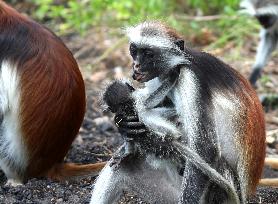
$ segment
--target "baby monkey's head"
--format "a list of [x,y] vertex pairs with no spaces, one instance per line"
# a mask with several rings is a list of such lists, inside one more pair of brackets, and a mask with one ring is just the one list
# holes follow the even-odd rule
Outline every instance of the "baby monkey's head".
[[131,94],[134,89],[132,86],[127,83],[125,83],[121,81],[115,81],[108,85],[103,95],[103,100],[107,105],[110,110],[114,113],[119,112],[122,107],[128,105],[133,105],[133,100]]

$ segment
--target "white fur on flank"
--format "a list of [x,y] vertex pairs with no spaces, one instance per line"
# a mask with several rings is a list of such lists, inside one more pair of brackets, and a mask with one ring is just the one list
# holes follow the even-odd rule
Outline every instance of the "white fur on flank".
[[221,93],[214,94],[212,101],[214,108],[214,116],[215,129],[218,140],[218,148],[220,151],[220,156],[224,157],[234,169],[236,169],[237,159],[240,153],[238,149],[233,148],[237,145],[235,140],[239,138],[232,136],[237,134],[237,131],[234,126],[234,120],[238,118],[241,110],[241,105],[239,99],[231,95],[229,98]]
[[1,66],[0,75],[0,103],[1,115],[3,116],[3,120],[1,124],[0,143],[0,167],[4,172],[8,178],[20,179],[16,172],[12,171],[11,167],[9,166],[9,162],[15,165],[16,168],[23,169],[27,166],[27,156],[25,147],[23,143],[20,127],[19,114],[20,96],[19,77],[17,73],[17,68],[7,61],[3,61]]

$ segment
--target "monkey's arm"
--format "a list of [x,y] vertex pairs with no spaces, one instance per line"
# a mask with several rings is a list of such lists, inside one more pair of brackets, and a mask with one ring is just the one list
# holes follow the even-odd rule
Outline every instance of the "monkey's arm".
[[[214,169],[216,163],[219,158],[218,140],[214,126],[213,120],[210,115],[213,111],[213,107],[210,104],[210,98],[206,98],[205,94],[207,90],[202,90],[207,88],[206,86],[200,87],[198,77],[194,72],[194,70],[198,69],[198,63],[190,69],[181,69],[181,74],[182,78],[177,85],[176,94],[175,103],[179,111],[180,119],[187,132],[186,136],[188,147],[193,150],[207,163]],[[194,203],[199,203],[210,181],[209,177],[203,173],[200,169],[190,162],[186,162],[184,174],[182,197],[181,203],[185,203],[189,204]]]
[[162,101],[163,102],[166,97],[171,89],[173,88],[178,77],[177,78],[177,73],[170,73],[169,72],[170,76],[166,78],[166,79],[162,81],[162,85],[156,89],[153,93],[151,93],[149,97],[145,100],[144,105],[146,109],[150,109],[155,107],[159,105]]
[[272,52],[273,52],[277,45],[278,39],[278,35],[271,31],[270,30],[262,29],[260,35],[260,42],[257,51],[255,64],[253,66],[252,72],[249,79],[252,85],[254,85],[259,77],[261,73],[261,71],[266,64]]

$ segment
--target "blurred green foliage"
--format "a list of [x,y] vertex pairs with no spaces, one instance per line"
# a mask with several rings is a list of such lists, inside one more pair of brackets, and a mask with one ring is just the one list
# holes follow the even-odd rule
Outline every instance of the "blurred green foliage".
[[239,6],[239,4],[240,0],[208,0],[210,1],[202,0],[187,0],[189,6],[194,9],[198,9],[204,14],[210,14],[221,13],[225,12],[225,10],[237,9]]
[[[135,1],[131,0],[26,0],[35,4],[36,8],[34,13],[34,17],[42,21],[50,21],[52,25],[56,25],[56,31],[62,33],[76,31],[84,33],[91,27],[103,26],[116,27],[121,27],[148,19],[157,19],[165,21],[182,33],[187,35],[189,34],[198,35],[205,28],[212,31],[218,39],[209,46],[213,48],[225,45],[229,41],[233,41],[240,47],[244,37],[257,33],[258,25],[252,18],[244,16],[238,14],[238,9],[240,0],[171,0],[150,0],[146,1],[140,0]],[[220,15],[221,17],[214,20],[205,21],[200,21],[186,18],[187,15],[193,16]]]
[[69,29],[79,30],[77,31],[83,32],[91,26],[106,25],[110,25],[117,26],[125,24],[133,23],[150,18],[159,18],[161,15],[169,13],[173,10],[173,2],[169,1],[159,0],[137,1],[127,0],[78,0],[59,1],[58,3],[54,0],[30,0],[38,7],[33,16],[41,20],[48,19],[59,19],[61,23],[60,26],[61,31],[65,31]]

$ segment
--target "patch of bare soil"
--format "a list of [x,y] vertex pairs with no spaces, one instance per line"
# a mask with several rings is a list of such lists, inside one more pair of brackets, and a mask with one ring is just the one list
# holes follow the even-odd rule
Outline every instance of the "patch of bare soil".
[[[87,109],[85,118],[79,133],[79,137],[74,142],[66,158],[66,161],[81,163],[91,163],[99,161],[105,161],[109,159],[117,147],[119,147],[122,141],[120,136],[112,121],[112,117],[109,113],[104,113],[99,101],[99,94],[103,89],[106,83],[114,77],[122,77],[128,75],[128,67],[129,62],[125,44],[112,52],[109,53],[109,58],[102,59],[95,64],[96,70],[93,74],[88,66],[97,60],[108,48],[114,44],[112,40],[105,40],[101,46],[95,32],[93,31],[84,37],[71,36],[66,38],[67,44],[74,53],[82,67],[83,72],[86,79]],[[75,204],[82,204],[89,203],[94,178],[89,177],[78,181],[72,181],[60,183],[48,180],[31,179],[24,185],[15,187],[5,186],[5,176],[0,173],[0,203],[10,204],[14,203],[19,204],[23,203],[30,204],[40,203],[44,204],[55,203],[63,204],[68,203]],[[249,203],[264,203],[271,204],[278,203],[278,190],[274,188],[264,187],[259,187],[254,197],[250,198]],[[226,62],[234,66],[246,76],[250,72],[249,68],[253,59],[254,54],[250,48],[246,48],[245,53],[246,60],[240,61],[226,60]],[[148,203],[135,195],[130,194],[130,192],[125,192],[123,197],[119,203],[125,204]],[[265,70],[266,75],[271,73],[271,83],[278,82],[277,71],[277,66],[278,62],[273,59],[270,64]],[[278,178],[278,172],[269,168],[265,168],[264,177]],[[278,123],[273,121],[267,123],[267,130],[278,129]],[[268,147],[268,153],[277,158],[277,152],[275,145]],[[277,112],[271,110],[267,113],[267,117],[273,118],[277,117]],[[262,93],[265,87],[259,82],[260,92]],[[276,87],[272,85],[269,89],[275,92]],[[112,39],[102,34],[102,39]],[[220,52],[217,56],[223,56]],[[115,69],[116,65],[121,67]]]

